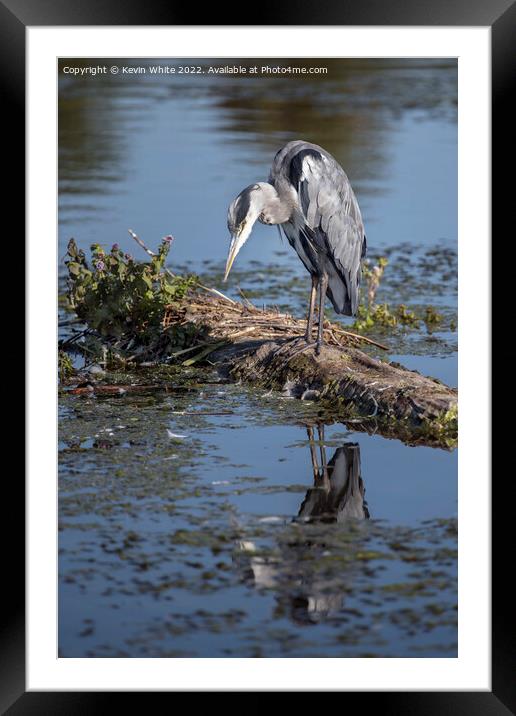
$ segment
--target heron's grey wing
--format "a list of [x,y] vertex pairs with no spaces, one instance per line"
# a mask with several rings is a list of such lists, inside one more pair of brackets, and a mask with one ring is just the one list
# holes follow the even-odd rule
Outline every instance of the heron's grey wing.
[[355,222],[348,216],[341,213],[334,213],[328,221],[328,229],[324,234],[328,249],[338,273],[345,283],[348,295],[343,302],[341,296],[342,288],[333,278],[331,264],[328,271],[329,281],[328,286],[334,306],[343,313],[350,315],[355,315],[358,309],[359,297],[359,290],[361,275],[361,261],[365,248],[364,237],[358,229]]
[[284,145],[276,154],[273,160],[269,176],[269,182],[274,184],[277,179],[287,175],[292,157],[304,149],[316,146],[302,140],[293,140]]
[[[366,247],[363,223],[358,203],[346,174],[333,157],[323,150],[312,145],[296,148],[290,162],[290,182],[297,191],[299,199],[299,208],[307,225],[313,232],[312,239],[321,252],[330,258],[328,269],[330,298],[339,312],[355,314],[358,306],[358,294],[361,260],[365,254]],[[343,287],[338,277],[345,282],[348,296],[344,295]]]

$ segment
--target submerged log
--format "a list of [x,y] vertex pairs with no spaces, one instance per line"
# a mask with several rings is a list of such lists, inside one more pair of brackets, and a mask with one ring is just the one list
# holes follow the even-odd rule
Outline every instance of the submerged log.
[[[325,345],[317,356],[313,347],[304,350],[305,321],[275,310],[259,309],[248,301],[237,302],[220,295],[206,295],[193,290],[180,300],[166,307],[162,322],[150,343],[141,343],[138,332],[130,330],[120,337],[106,335],[100,336],[88,328],[87,333],[96,334],[104,352],[108,350],[128,365],[155,366],[166,362],[190,366],[209,362],[227,379],[282,392],[284,396],[317,402],[317,421],[326,423],[340,421],[355,431],[375,432],[413,444],[424,444],[450,448],[457,444],[457,391],[432,378],[384,359],[374,357],[364,351],[385,347],[368,338],[344,330],[342,326],[325,321],[324,328]],[[152,389],[150,385],[106,385],[96,384],[77,386],[68,392],[74,395],[94,393],[103,394],[133,392]],[[152,371],[147,377],[153,380]]]
[[[305,321],[276,310],[259,309],[245,298],[239,302],[201,284],[195,276],[176,276],[163,266],[172,241],[171,235],[164,238],[157,252],[152,251],[130,230],[132,236],[151,258],[148,263],[135,262],[115,244],[108,256],[99,245],[93,245],[91,265],[72,239],[68,245],[66,264],[68,268],[68,302],[86,328],[60,344],[61,353],[80,349],[81,341],[93,340],[94,346],[82,345],[85,355],[103,355],[106,366],[109,354],[124,364],[146,366],[172,362],[188,366],[208,361],[231,379],[278,390],[289,396],[318,402],[320,421],[341,420],[359,430],[375,430],[407,441],[453,446],[457,439],[457,391],[397,364],[375,358],[363,351],[364,346],[386,348],[366,337],[345,331],[342,326],[325,320],[323,328],[325,345],[319,356],[304,344]],[[73,394],[78,395],[97,390],[94,384],[75,387]],[[73,371],[70,361],[63,358],[60,372],[63,376]],[[123,386],[104,386],[104,393],[125,391]]]
[[354,429],[378,432],[413,443],[435,444],[445,447],[455,446],[457,438],[457,390],[449,387],[434,378],[424,376],[397,363],[373,357],[357,347],[363,339],[345,331],[339,326],[325,322],[325,337],[328,342],[317,356],[313,348],[301,352],[305,323],[288,315],[259,309],[248,302],[228,305],[220,298],[205,297],[168,313],[165,325],[201,324],[209,331],[209,340],[201,350],[203,359],[207,359],[230,379],[277,390],[291,397],[321,402],[321,416],[325,415],[352,425]]
[[330,416],[358,429],[398,438],[410,443],[438,444],[444,447],[451,447],[456,443],[457,427],[457,391],[444,385],[437,380],[409,370],[398,364],[378,360],[353,347],[325,346],[318,357],[313,350],[289,358],[290,349],[271,341],[241,342],[217,351],[211,359],[219,361],[219,368],[233,379],[282,391],[286,395],[304,400],[320,400],[322,410],[321,417]]

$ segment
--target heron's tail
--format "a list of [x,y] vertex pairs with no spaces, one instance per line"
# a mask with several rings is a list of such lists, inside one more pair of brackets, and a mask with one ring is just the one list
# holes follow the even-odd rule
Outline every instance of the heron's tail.
[[359,289],[359,283],[358,279],[353,280],[348,274],[344,276],[335,269],[333,272],[328,272],[328,283],[327,296],[331,301],[336,313],[344,315],[352,316],[356,315],[358,307]]

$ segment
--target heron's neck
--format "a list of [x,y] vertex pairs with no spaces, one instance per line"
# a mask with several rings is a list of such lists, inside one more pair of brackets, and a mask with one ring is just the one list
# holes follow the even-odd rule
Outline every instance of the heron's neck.
[[284,223],[290,219],[293,209],[293,203],[288,195],[279,194],[275,187],[268,183],[260,183],[261,190],[261,194],[263,198],[263,205],[260,214],[259,219],[262,223],[269,224],[279,224]]

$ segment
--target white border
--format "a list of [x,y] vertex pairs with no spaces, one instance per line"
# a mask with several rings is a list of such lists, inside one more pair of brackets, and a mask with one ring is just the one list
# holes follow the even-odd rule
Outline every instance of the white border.
[[[305,28],[265,27],[259,28],[83,27],[41,28],[27,28],[28,40],[28,347],[28,428],[27,529],[28,533],[27,690],[162,690],[273,689],[426,690],[491,690],[490,663],[490,407],[489,403],[490,167],[490,28]],[[305,56],[308,46],[312,57],[433,57],[459,57],[459,380],[460,402],[459,497],[459,658],[452,659],[56,659],[56,449],[55,320],[56,252],[56,57],[174,57]]]

